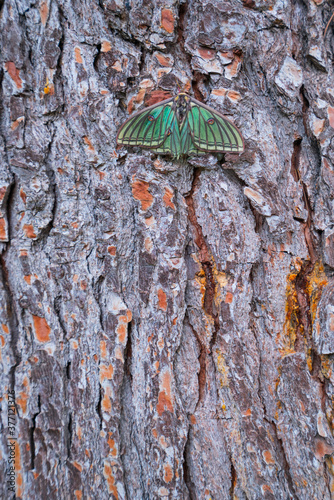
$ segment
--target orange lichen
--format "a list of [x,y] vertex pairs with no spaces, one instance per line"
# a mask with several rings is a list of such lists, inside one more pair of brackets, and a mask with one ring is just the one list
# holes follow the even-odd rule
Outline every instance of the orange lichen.
[[111,256],[115,256],[116,254],[116,247],[114,246],[108,246],[107,250],[108,252]]
[[158,295],[158,306],[161,310],[166,311],[167,309],[167,298],[165,292],[161,289],[159,289],[157,293]]
[[80,490],[76,490],[75,489],[74,494],[77,500],[82,500],[82,491]]
[[14,63],[15,62],[9,61],[5,63],[5,68],[7,71],[9,75],[14,82],[17,88],[20,89],[22,88],[22,81],[20,77],[20,73],[19,69],[17,69]]
[[174,203],[171,201],[174,195],[173,191],[167,188],[165,188],[165,193],[163,197],[163,200],[166,207],[169,207],[173,209],[174,210],[176,209]]
[[172,11],[168,9],[162,9],[161,14],[161,27],[168,33],[173,33],[174,29],[174,16]]
[[54,95],[55,91],[55,88],[53,83],[51,82],[50,84],[48,77],[46,80],[46,84],[43,90],[45,95]]
[[6,324],[2,324],[2,328],[5,333],[7,334],[9,333],[9,329],[7,325]]
[[29,286],[31,283],[31,275],[26,275],[25,274],[24,279]]
[[132,187],[132,191],[133,197],[141,202],[141,206],[142,210],[146,211],[152,204],[153,202],[153,197],[149,191],[149,183],[145,181],[138,180],[133,182]]
[[49,337],[51,330],[51,329],[47,322],[45,318],[34,315],[32,315],[33,317],[34,326],[36,337],[39,342],[46,342],[50,340]]
[[233,294],[231,292],[227,292],[225,298],[225,303],[232,303],[233,299]]

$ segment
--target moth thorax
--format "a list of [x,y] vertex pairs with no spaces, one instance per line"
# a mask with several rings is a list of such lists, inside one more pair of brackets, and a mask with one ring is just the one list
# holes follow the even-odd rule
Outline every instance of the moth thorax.
[[180,95],[178,96],[178,100],[176,102],[176,111],[177,119],[179,126],[181,126],[185,118],[188,106],[187,102],[188,100],[186,95]]

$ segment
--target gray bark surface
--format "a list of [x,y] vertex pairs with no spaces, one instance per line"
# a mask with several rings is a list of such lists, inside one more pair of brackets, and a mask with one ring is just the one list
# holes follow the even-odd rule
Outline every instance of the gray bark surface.
[[[190,0],[144,0],[54,1],[2,0],[0,4],[0,152],[0,225],[1,465],[0,498],[10,498],[6,483],[8,390],[15,389],[17,414],[16,497],[24,499],[207,499],[273,499],[328,500],[334,497],[334,374],[334,131],[333,28],[324,29],[334,10],[334,3],[318,0]],[[208,155],[179,162],[139,149],[116,148],[116,132],[131,112],[175,94],[181,89],[223,113],[238,126],[246,142],[243,155],[226,154],[223,159]]]

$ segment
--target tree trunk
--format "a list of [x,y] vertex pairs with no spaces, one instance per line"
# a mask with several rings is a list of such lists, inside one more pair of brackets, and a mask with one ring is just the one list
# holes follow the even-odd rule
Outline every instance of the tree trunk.
[[[1,170],[0,174],[1,306],[1,498],[12,498],[11,479],[15,475],[16,498],[28,499],[263,499],[334,499],[334,406],[334,248],[334,130],[333,29],[324,30],[334,10],[334,6],[322,0],[189,0],[103,0],[86,2],[77,0],[1,0],[1,12]],[[191,157],[181,162],[140,149],[116,148],[116,132],[131,112],[173,95],[182,90],[220,111],[239,127],[246,143],[243,155]],[[15,454],[15,472],[11,475],[10,460]],[[8,419],[16,408],[15,421]]]

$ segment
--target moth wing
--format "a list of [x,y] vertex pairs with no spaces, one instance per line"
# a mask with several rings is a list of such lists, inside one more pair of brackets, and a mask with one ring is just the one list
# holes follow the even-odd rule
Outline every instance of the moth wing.
[[154,149],[160,146],[166,140],[170,127],[175,119],[174,98],[164,101],[138,112],[129,118],[121,127],[116,138],[117,144],[129,146],[140,146],[144,148]]
[[192,138],[195,147],[202,151],[218,153],[221,152],[232,152],[241,153],[244,149],[244,141],[237,127],[220,113],[192,98],[191,98],[188,110],[185,126],[187,126]]
[[158,146],[151,150],[159,154],[170,154],[175,157],[179,158],[181,154],[180,133],[176,117],[175,113],[173,119],[168,129],[166,139]]

